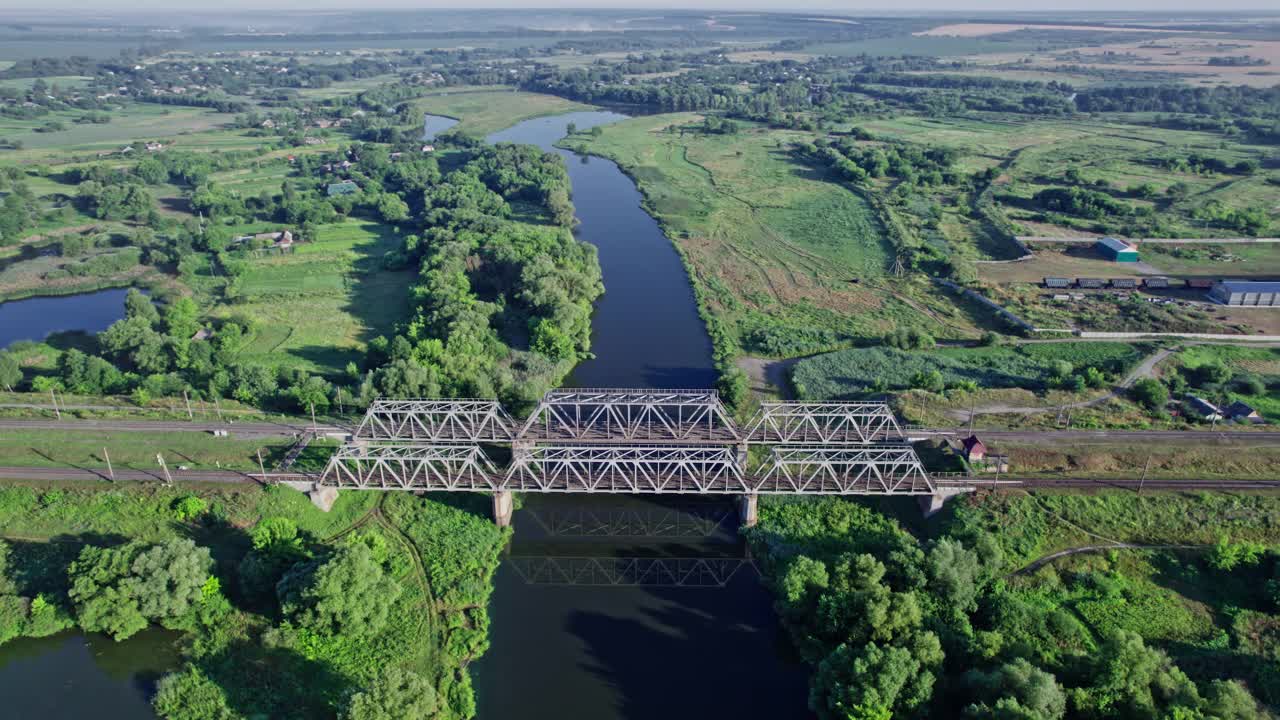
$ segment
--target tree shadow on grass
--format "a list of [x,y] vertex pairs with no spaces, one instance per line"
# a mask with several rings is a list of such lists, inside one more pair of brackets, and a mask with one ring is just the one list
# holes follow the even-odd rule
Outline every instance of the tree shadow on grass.
[[355,688],[351,679],[339,672],[329,662],[309,659],[293,649],[285,647],[270,647],[263,641],[235,641],[216,654],[192,660],[193,664],[224,690],[231,708],[238,717],[285,718],[330,718]]
[[111,546],[127,542],[128,538],[121,535],[100,533],[57,534],[47,541],[5,540],[11,551],[11,558],[6,573],[8,578],[15,583],[17,594],[32,597],[40,593],[64,594],[69,587],[67,568],[78,556],[84,547],[90,545]]

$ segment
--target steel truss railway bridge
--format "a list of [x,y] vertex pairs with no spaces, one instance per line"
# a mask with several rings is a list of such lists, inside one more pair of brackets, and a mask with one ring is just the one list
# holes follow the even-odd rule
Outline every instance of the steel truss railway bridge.
[[[970,489],[954,481],[931,478],[886,404],[874,402],[764,403],[745,427],[738,427],[714,390],[569,389],[547,392],[529,418],[517,422],[495,400],[377,400],[370,407],[350,440],[332,456],[317,485],[331,503],[337,490],[482,491],[493,493],[495,521],[507,525],[512,511],[512,492],[721,494],[740,496],[744,523],[754,523],[758,494],[920,495],[938,504],[948,495]],[[509,446],[510,460],[500,467],[488,453]],[[752,446],[766,450],[766,456],[749,471],[748,460]]]

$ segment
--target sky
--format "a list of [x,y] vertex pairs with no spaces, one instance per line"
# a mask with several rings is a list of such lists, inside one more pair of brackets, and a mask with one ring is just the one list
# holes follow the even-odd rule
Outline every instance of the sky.
[[[915,10],[961,12],[1000,11],[1038,12],[1087,11],[1199,11],[1216,12],[1236,10],[1280,10],[1280,3],[1274,0],[1043,0],[1031,4],[1023,0],[814,0],[790,2],[783,0],[218,0],[216,7],[225,10],[305,10],[527,8],[671,8],[721,10],[842,11],[850,13],[890,12],[896,14]],[[190,0],[0,0],[0,10],[162,10],[179,13],[185,4],[194,12],[207,12],[214,6]]]

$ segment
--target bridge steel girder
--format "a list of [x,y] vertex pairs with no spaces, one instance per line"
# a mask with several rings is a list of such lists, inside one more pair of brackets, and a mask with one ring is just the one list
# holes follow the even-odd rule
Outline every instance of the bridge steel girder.
[[695,443],[738,442],[738,430],[714,390],[633,390],[575,389],[549,391],[516,434],[520,440],[533,441],[588,443],[639,443],[662,442]]
[[812,447],[774,447],[772,466],[762,476],[758,492],[766,493],[865,495],[933,495],[936,491],[934,484],[911,445],[885,445],[880,446]]
[[751,560],[740,558],[668,558],[646,557],[603,557],[513,556],[507,560],[526,584],[537,585],[624,587],[639,586],[707,588],[723,588],[743,566],[755,566]]
[[748,426],[744,439],[749,444],[783,445],[816,444],[836,445],[869,444],[904,437],[895,415],[886,403],[880,402],[764,402]]
[[474,399],[449,400],[443,399],[395,400],[378,399],[371,404],[353,437],[359,441],[432,443],[477,442],[510,442],[514,436],[515,423],[496,400]]
[[342,446],[331,458],[321,476],[319,485],[346,489],[379,490],[487,491],[497,489],[502,476],[478,446],[454,445],[411,445],[369,444]]
[[549,445],[532,447],[516,454],[503,482],[502,490],[538,492],[667,493],[727,494],[753,492],[751,485],[745,478],[734,451],[723,447],[659,446],[623,447],[605,445],[589,446],[569,446]]

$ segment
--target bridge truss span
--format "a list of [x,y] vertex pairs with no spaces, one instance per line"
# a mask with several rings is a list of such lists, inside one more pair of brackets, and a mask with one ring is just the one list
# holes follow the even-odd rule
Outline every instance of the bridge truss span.
[[772,464],[763,475],[757,491],[761,493],[891,495],[933,495],[937,490],[911,445],[877,445],[873,446],[827,447],[774,447]]
[[534,441],[590,443],[650,443],[657,442],[696,443],[737,442],[739,433],[715,390],[625,390],[577,389],[549,391],[520,429],[518,435],[521,440]]
[[750,484],[745,478],[735,452],[726,447],[654,446],[575,446],[545,445],[517,452],[503,485],[502,490],[541,492],[666,493],[729,494],[751,492]]
[[792,445],[796,444],[825,445],[866,444],[904,438],[903,433],[891,409],[884,402],[768,402],[762,404],[750,423],[744,437],[745,441],[752,444]]
[[343,446],[331,457],[322,476],[322,484],[343,488],[373,490],[487,491],[500,488],[502,475],[478,446],[447,445],[358,444]]
[[448,400],[435,399],[413,400],[391,400],[379,399],[372,403],[354,435],[357,441],[381,441],[425,443],[477,442],[512,442],[516,424],[496,400],[472,399]]
[[[378,400],[369,409],[351,441],[333,456],[319,480],[321,486],[356,489],[493,492],[498,522],[509,522],[513,493],[713,494],[743,496],[743,517],[753,519],[758,494],[931,495],[955,489],[930,477],[887,404],[874,402],[764,403],[744,432],[736,426],[714,390],[570,389],[547,392],[530,418],[518,424],[493,400]],[[510,446],[511,462],[499,470],[482,449],[495,445]],[[768,446],[772,453],[759,469],[748,470],[750,445]],[[596,532],[612,532],[612,524],[595,522]]]

